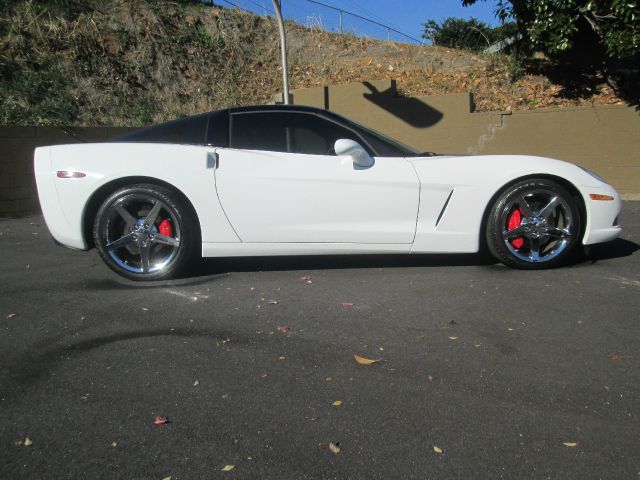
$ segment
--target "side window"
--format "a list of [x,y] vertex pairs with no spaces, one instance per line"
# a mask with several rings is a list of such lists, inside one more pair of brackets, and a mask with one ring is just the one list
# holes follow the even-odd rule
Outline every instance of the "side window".
[[291,128],[291,145],[290,150],[294,153],[299,153],[321,155],[335,155],[334,146],[336,140],[341,139],[351,139],[363,144],[362,140],[356,133],[333,122],[316,115],[300,113],[292,115],[296,121]]
[[262,150],[282,152],[286,152],[287,148],[285,132],[285,125],[282,120],[281,115],[271,112],[242,112],[231,115],[231,130],[230,147],[239,149],[256,150]]
[[223,111],[212,112],[209,117],[207,139],[207,145],[222,147],[228,147],[229,143],[229,110],[221,110]]
[[354,132],[335,123],[315,115],[301,112],[250,112],[233,114],[232,122],[231,147],[243,149],[262,150],[319,155],[335,155],[333,148],[336,140],[342,138],[352,139],[363,144],[362,139]]
[[113,141],[126,142],[137,142],[160,143],[204,145],[207,128],[209,114],[205,114],[171,121],[132,132],[116,139]]

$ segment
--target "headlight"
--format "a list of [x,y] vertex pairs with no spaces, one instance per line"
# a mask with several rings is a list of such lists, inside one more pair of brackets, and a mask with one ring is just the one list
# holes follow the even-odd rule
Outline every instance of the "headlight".
[[604,183],[608,184],[608,182],[602,177],[596,173],[589,169],[580,166],[579,168],[580,168],[594,178]]

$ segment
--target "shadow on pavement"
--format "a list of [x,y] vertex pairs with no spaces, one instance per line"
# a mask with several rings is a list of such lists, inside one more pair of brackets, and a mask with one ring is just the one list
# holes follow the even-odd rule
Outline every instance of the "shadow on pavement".
[[92,350],[127,341],[159,337],[181,337],[185,338],[198,337],[209,338],[218,341],[222,341],[233,335],[235,344],[248,344],[248,339],[237,332],[230,332],[221,330],[203,329],[167,328],[163,329],[137,330],[96,337],[92,337],[69,344],[59,345],[59,337],[49,338],[35,345],[27,355],[19,355],[12,358],[8,356],[2,360],[9,374],[0,379],[7,382],[6,386],[5,399],[21,395],[20,389],[35,384],[41,378],[73,358],[84,355]]
[[587,262],[594,263],[598,261],[626,257],[630,256],[635,252],[640,249],[640,245],[627,240],[619,238],[609,242],[586,247],[585,250],[585,255],[582,260]]
[[[187,274],[175,280],[147,282],[136,282],[127,280],[114,275],[105,279],[90,282],[89,287],[98,290],[109,290],[148,289],[200,285],[224,279],[229,273],[236,272],[295,271],[388,268],[485,266],[503,266],[488,254],[477,253],[471,254],[358,255],[250,257],[220,258],[206,258],[197,263]],[[623,239],[617,239],[607,243],[586,247],[584,254],[575,255],[568,265],[592,264],[600,261],[630,256],[640,248],[639,244]]]
[[[435,267],[476,266],[493,266],[499,263],[487,253],[476,253],[474,254],[440,254],[386,255],[346,255],[322,256],[253,257],[225,258],[206,258],[189,274],[191,279],[199,277],[207,277],[218,276],[232,272],[247,272],[270,271],[342,269],[384,268]],[[623,239],[617,239],[610,242],[587,247],[584,255],[575,255],[571,264],[587,263],[630,256],[640,248],[639,244]]]

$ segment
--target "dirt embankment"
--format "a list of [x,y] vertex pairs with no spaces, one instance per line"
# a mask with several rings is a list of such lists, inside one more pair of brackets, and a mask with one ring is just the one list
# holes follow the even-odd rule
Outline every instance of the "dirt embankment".
[[[32,125],[37,124],[137,126],[227,106],[268,102],[281,89],[277,29],[273,20],[222,8],[164,0],[147,1],[110,0],[0,1],[0,97],[0,124]],[[541,76],[526,75],[506,56],[488,56],[436,47],[399,44],[330,33],[288,23],[291,88],[389,78],[396,79],[399,90],[406,95],[465,92],[474,92],[477,110],[525,109],[582,104],[624,103],[607,87],[598,87],[587,96],[571,98],[562,94],[562,87]]]

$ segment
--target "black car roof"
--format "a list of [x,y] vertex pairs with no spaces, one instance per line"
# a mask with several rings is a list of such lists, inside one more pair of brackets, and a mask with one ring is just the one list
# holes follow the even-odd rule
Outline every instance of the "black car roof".
[[264,105],[246,106],[229,108],[230,113],[243,112],[277,111],[300,111],[314,113],[333,113],[326,110],[315,107],[302,105],[293,105],[276,104],[272,105]]

